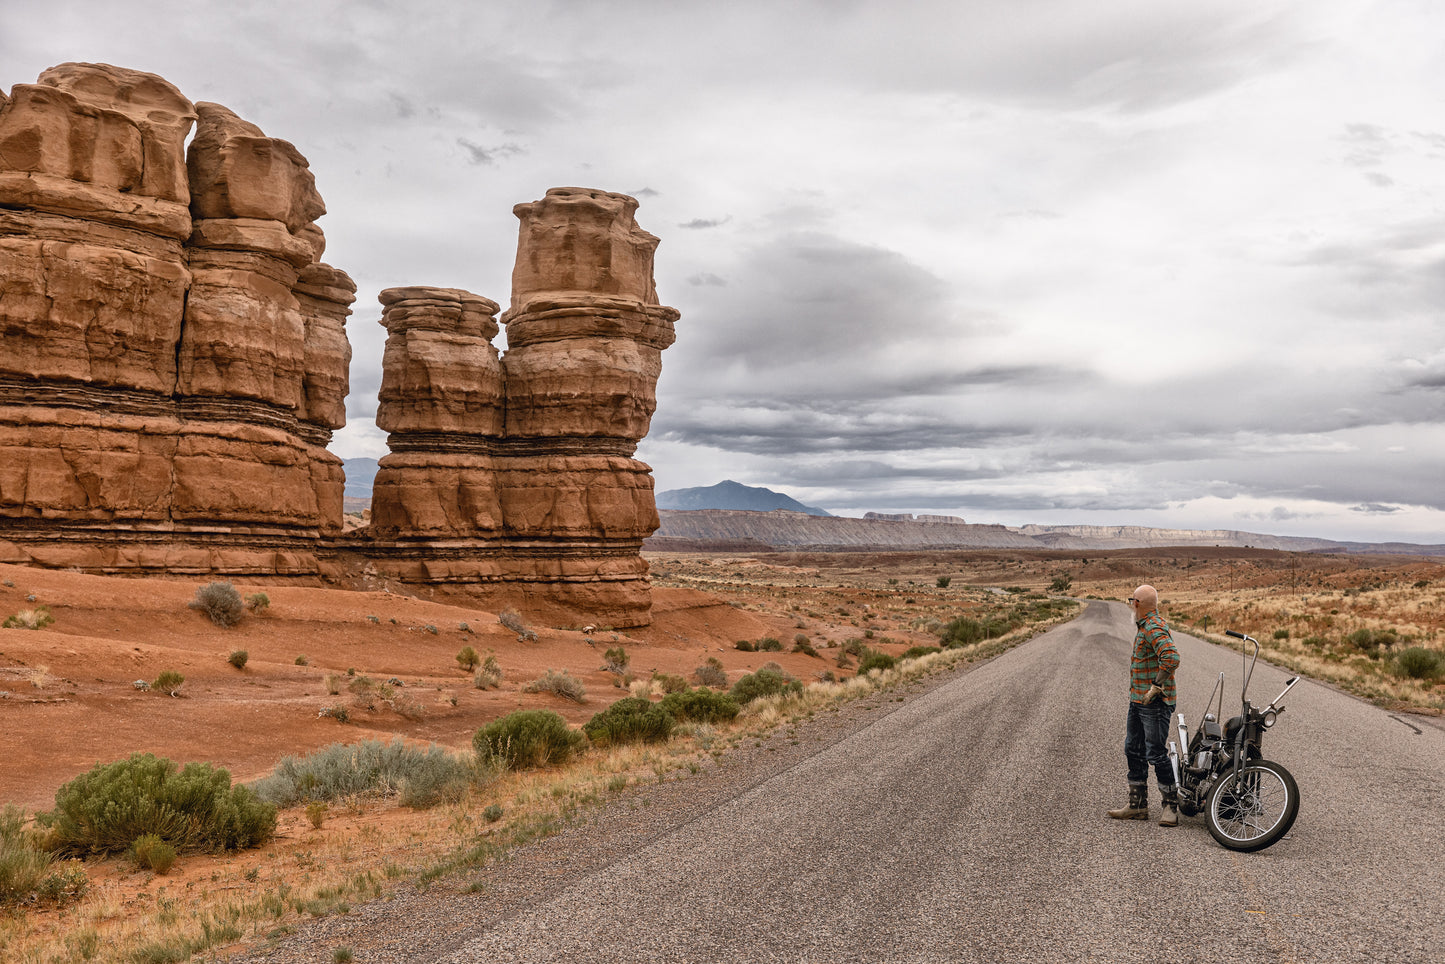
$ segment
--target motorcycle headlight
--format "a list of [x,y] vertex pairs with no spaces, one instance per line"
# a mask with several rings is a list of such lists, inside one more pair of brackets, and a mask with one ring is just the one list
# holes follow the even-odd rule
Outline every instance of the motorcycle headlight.
[[1277,715],[1273,710],[1266,712],[1263,717],[1263,725],[1267,728],[1272,727],[1276,721]]

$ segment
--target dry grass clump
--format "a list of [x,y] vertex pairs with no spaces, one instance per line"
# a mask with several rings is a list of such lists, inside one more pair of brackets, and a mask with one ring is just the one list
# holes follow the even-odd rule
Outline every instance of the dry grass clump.
[[549,692],[579,704],[587,702],[584,684],[564,670],[559,672],[549,669],[545,674],[528,684],[523,690],[528,693]]

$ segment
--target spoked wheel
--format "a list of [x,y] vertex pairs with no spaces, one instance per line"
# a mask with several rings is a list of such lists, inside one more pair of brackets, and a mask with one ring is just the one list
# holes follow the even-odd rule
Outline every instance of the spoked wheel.
[[1257,851],[1271,846],[1287,833],[1296,819],[1299,803],[1299,792],[1294,778],[1284,767],[1271,761],[1256,760],[1242,768],[1237,778],[1227,771],[1215,782],[1207,797],[1206,817],[1211,835],[1224,847],[1240,851]]

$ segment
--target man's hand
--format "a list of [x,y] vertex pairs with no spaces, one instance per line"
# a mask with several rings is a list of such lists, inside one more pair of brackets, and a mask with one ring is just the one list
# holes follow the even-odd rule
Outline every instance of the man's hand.
[[1163,690],[1156,684],[1152,684],[1144,696],[1142,701],[1144,705],[1150,704],[1156,699],[1162,696]]

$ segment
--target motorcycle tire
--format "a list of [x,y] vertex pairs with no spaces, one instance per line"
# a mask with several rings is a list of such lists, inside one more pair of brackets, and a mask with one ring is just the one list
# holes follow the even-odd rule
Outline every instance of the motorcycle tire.
[[1258,758],[1241,769],[1237,781],[1232,773],[1224,772],[1210,789],[1204,811],[1210,833],[1219,844],[1231,850],[1250,852],[1262,850],[1276,843],[1290,830],[1298,814],[1299,792],[1295,779],[1282,765]]

